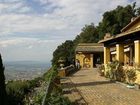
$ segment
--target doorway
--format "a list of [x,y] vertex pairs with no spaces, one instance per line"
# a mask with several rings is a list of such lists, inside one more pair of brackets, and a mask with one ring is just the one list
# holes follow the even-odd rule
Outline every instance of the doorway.
[[93,67],[96,67],[97,64],[102,64],[102,57],[101,53],[95,53],[93,59]]

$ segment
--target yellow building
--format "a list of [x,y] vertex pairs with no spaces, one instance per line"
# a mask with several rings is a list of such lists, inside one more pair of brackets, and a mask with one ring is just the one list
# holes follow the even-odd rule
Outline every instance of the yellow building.
[[103,43],[104,45],[104,64],[106,64],[111,61],[113,60],[117,60],[125,64],[127,64],[134,65],[132,64],[140,65],[140,16],[138,17],[137,17],[131,21],[128,25],[121,30],[121,33],[115,36],[105,35],[108,36],[103,39],[104,40],[99,41],[99,43]]
[[103,63],[103,44],[93,43],[82,43],[78,44],[78,45],[75,51],[76,55],[75,59],[77,60],[75,61],[79,61],[81,68],[88,69],[92,69],[90,68],[96,67],[96,64],[100,64]]

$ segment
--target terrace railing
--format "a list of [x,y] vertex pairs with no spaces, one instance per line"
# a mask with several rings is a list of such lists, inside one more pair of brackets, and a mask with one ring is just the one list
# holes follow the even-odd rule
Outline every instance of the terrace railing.
[[52,82],[52,78],[53,74],[51,74],[51,75],[48,82],[46,89],[45,95],[42,101],[42,105],[46,105],[46,99],[49,94],[50,94],[51,90],[51,87],[50,89]]
[[75,72],[76,71],[77,71],[75,67],[72,65],[65,67],[60,69],[58,73],[59,76],[61,77],[65,77]]
[[[40,105],[47,105],[47,102],[46,101],[48,97],[49,97],[52,92],[54,87],[58,87],[60,83],[60,80],[57,78],[59,75],[54,75],[53,70],[52,68],[52,71],[50,70],[49,72],[52,72],[50,76],[48,80],[47,87],[46,86],[45,96],[43,97],[42,104]],[[76,71],[75,67],[73,66],[68,66],[64,68],[64,70],[66,73],[66,75],[68,75],[74,72],[75,71]],[[59,70],[58,69],[58,74],[59,74]]]

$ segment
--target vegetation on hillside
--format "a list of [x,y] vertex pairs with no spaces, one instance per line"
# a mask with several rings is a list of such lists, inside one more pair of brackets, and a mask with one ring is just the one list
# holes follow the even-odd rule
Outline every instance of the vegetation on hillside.
[[58,68],[59,63],[58,65],[58,60],[61,59],[65,60],[66,61],[65,66],[69,65],[71,62],[73,58],[74,52],[74,47],[73,49],[74,44],[73,41],[69,40],[66,41],[59,46],[57,48],[53,53],[52,65],[57,65]]
[[[32,80],[24,80],[8,81],[8,83],[4,86],[0,88],[1,89],[0,92],[1,92],[0,97],[0,105],[41,105],[46,94],[45,103],[44,105],[70,105],[71,103],[68,98],[64,97],[63,97],[62,93],[62,89],[60,85],[59,86],[60,81],[58,76],[57,78],[58,73],[57,69],[54,65],[52,68],[45,73],[44,74],[42,77],[38,77]],[[47,91],[46,92],[47,86],[49,86],[49,90]],[[3,82],[0,84],[5,83],[3,78]],[[3,68],[2,70],[4,70]],[[3,75],[4,77],[4,74]],[[2,78],[2,75],[1,76]],[[4,100],[1,100],[2,99]]]
[[22,80],[24,81],[20,80],[14,81],[9,81],[6,85],[7,96],[7,100],[8,104],[6,105],[15,105],[19,104],[22,105],[26,104],[24,102],[24,98],[27,97],[31,97],[29,96],[33,93],[31,92],[34,92],[34,89],[41,86],[41,84],[44,79],[43,77],[40,77],[36,78],[32,80]]
[[[75,39],[71,41],[66,41],[57,47],[53,54],[52,65],[56,64],[57,66],[58,64],[58,60],[61,58],[68,62],[71,62],[73,61],[75,52],[74,52],[76,47],[78,43],[95,43],[102,39],[106,33],[110,33],[111,35],[115,35],[121,32],[119,31],[130,22],[132,18],[137,16],[140,15],[140,7],[138,8],[136,8],[136,3],[131,4],[133,5],[128,5],[124,7],[123,6],[119,6],[115,9],[110,11],[108,11],[103,14],[103,18],[99,24],[100,25],[96,26],[92,23],[88,25],[85,25],[82,29],[79,35],[77,35]],[[68,64],[70,63],[66,63]]]

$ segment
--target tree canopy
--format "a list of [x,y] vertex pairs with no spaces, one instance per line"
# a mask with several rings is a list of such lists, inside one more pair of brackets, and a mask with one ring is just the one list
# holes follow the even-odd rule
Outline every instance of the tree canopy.
[[103,14],[103,18],[101,22],[100,21],[99,26],[97,26],[98,31],[99,39],[103,38],[104,34],[109,32],[111,35],[115,35],[119,33],[120,33],[121,29],[127,25],[131,20],[132,17],[135,17],[139,15],[139,9],[135,7],[136,3],[133,3],[133,5],[128,5],[125,7],[119,6],[115,9],[110,11],[108,11]]
[[74,49],[73,48],[74,44],[73,41],[69,40],[66,41],[57,47],[57,48],[53,53],[53,55],[52,64],[55,65],[59,66],[58,61],[60,59],[62,59],[66,61],[66,64],[64,65],[69,65],[71,62],[73,58],[74,53]]

